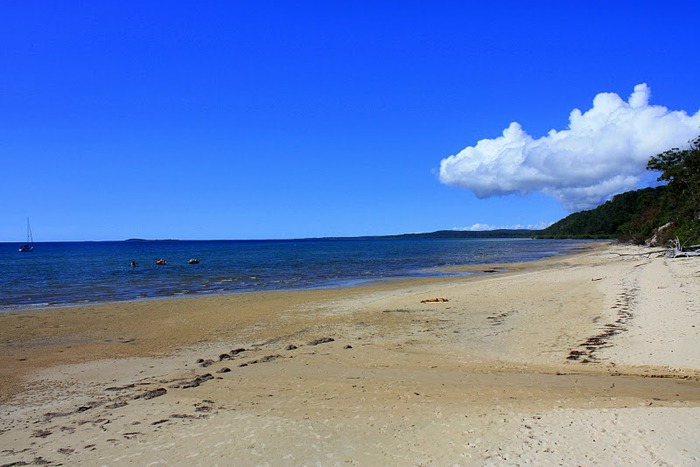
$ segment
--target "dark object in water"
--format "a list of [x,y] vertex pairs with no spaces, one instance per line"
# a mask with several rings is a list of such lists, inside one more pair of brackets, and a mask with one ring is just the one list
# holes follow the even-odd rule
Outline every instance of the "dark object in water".
[[166,260],[162,259],[157,259],[155,262],[156,265],[165,265],[167,264]]
[[32,252],[34,247],[33,246],[33,238],[31,228],[29,223],[29,219],[27,217],[27,242],[19,248],[19,252]]
[[193,259],[188,260],[188,264],[198,264],[201,262],[197,259],[195,258],[191,258]]

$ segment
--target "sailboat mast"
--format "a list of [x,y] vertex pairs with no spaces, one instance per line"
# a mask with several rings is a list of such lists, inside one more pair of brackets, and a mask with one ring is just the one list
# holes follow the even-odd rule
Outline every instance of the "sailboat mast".
[[27,242],[31,245],[33,242],[33,237],[30,225],[29,218],[27,218]]
[[29,218],[27,218],[27,243],[19,248],[19,252],[29,252],[33,251],[33,237],[29,221]]

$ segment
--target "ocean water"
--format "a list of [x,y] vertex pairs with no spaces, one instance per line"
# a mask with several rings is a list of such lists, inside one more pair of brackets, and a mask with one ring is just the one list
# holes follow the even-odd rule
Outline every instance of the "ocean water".
[[[36,243],[33,253],[18,253],[19,244],[8,243],[0,244],[0,260],[4,266],[0,279],[0,311],[11,311],[31,308],[200,294],[210,294],[325,287],[351,286],[367,281],[394,278],[445,275],[442,267],[500,262],[529,261],[565,253],[581,245],[579,241],[517,239],[322,239],[316,240],[231,241],[141,241]],[[155,264],[157,258],[164,258],[168,263],[162,267]],[[187,265],[189,258],[198,258],[201,264]],[[137,267],[128,266],[132,260],[138,263]]]

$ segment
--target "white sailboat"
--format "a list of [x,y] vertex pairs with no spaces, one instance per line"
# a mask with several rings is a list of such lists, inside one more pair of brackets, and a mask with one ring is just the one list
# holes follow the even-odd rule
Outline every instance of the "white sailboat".
[[33,251],[33,237],[29,221],[29,219],[27,219],[27,243],[23,245],[19,248],[19,252],[29,252]]

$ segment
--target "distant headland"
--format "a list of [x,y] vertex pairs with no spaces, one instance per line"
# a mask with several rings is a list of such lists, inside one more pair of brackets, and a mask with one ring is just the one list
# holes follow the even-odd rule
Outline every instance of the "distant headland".
[[[411,233],[371,236],[344,236],[322,237],[295,238],[285,239],[258,239],[253,241],[272,241],[276,240],[281,241],[328,240],[360,240],[383,239],[396,239],[419,238],[431,239],[468,238],[527,238],[536,236],[542,231],[538,230],[518,229],[498,229],[496,230],[475,231],[459,230],[440,230],[432,232],[420,233]],[[167,241],[171,242],[180,241],[186,241],[181,239],[153,239],[131,238],[123,241],[130,242],[162,242]]]

